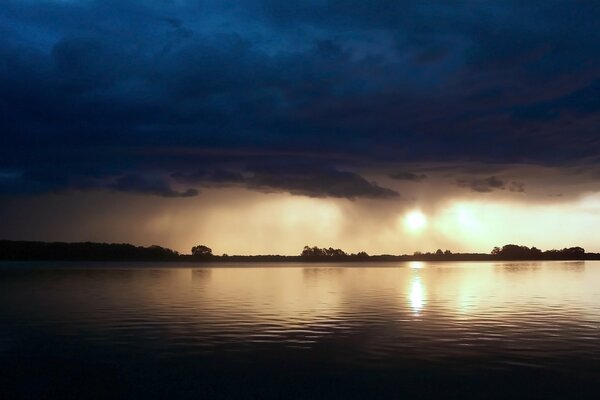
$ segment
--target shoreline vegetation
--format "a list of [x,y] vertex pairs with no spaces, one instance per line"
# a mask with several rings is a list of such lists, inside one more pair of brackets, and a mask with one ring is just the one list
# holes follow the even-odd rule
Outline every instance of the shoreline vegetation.
[[353,262],[362,261],[377,262],[400,261],[500,261],[523,260],[533,261],[554,260],[600,260],[600,253],[586,253],[582,247],[572,247],[559,250],[549,250],[543,251],[537,248],[510,244],[495,248],[489,253],[453,253],[448,250],[439,249],[434,252],[416,252],[411,255],[372,255],[362,252],[349,254],[340,249],[311,247],[306,245],[298,256],[270,255],[215,255],[209,247],[202,245],[194,246],[188,255],[160,246],[145,247],[128,244],[81,242],[76,243],[0,240],[0,261],[150,261],[173,262],[316,262]]

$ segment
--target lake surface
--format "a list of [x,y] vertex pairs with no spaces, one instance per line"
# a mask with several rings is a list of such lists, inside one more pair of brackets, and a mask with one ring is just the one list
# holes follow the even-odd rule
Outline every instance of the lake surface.
[[435,262],[324,264],[222,264],[214,265],[142,263],[0,263],[0,398],[191,398],[400,398],[407,395],[413,398],[600,398],[600,261],[577,262]]

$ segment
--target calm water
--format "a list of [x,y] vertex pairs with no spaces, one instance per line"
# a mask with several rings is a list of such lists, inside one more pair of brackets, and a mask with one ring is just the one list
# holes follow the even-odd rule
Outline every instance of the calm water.
[[504,398],[511,396],[531,398],[600,397],[600,262],[313,264],[236,264],[194,268],[189,264],[0,264],[0,381],[4,398],[396,398],[406,395],[418,398]]

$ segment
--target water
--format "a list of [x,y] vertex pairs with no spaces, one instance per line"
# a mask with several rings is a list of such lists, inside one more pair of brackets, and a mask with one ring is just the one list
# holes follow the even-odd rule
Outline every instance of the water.
[[579,262],[447,263],[259,264],[221,264],[205,267],[189,264],[96,264],[92,263],[0,264],[0,380],[3,398],[337,398],[398,398],[404,395],[419,398],[505,398],[509,396],[533,398],[598,397],[600,388],[600,261]]

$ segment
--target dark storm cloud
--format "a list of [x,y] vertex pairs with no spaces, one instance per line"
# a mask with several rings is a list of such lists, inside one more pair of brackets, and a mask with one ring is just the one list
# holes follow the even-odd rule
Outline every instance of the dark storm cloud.
[[508,182],[495,176],[481,179],[458,179],[456,182],[457,186],[468,188],[475,192],[486,193],[496,190],[507,190],[513,192],[524,192],[525,188],[524,183],[513,181]]
[[113,183],[108,185],[108,188],[123,192],[127,192],[156,195],[164,197],[192,197],[198,194],[197,190],[191,188],[180,192],[173,189],[168,183],[161,179],[144,177],[143,176],[130,174],[119,178]]
[[522,193],[525,192],[525,184],[521,182],[512,181],[508,183],[506,187],[509,191],[514,192]]
[[[474,2],[359,0],[306,2],[269,0],[148,2],[136,0],[43,1],[7,0],[0,5],[0,186],[2,193],[34,193],[59,190],[105,188],[166,196],[192,195],[192,191],[174,189],[171,174],[177,171],[187,176],[198,170],[217,171],[232,162],[248,166],[246,154],[268,154],[280,159],[302,160],[304,172],[265,170],[248,171],[255,177],[215,177],[199,180],[202,184],[242,184],[261,190],[268,188],[315,196],[360,197],[390,197],[393,193],[364,178],[365,170],[389,170],[402,163],[524,163],[554,166],[573,165],[600,152],[597,128],[600,121],[600,32],[597,28],[600,2]],[[190,153],[167,155],[149,150],[168,148],[188,149]],[[464,184],[476,189],[495,189],[494,184]],[[420,177],[399,174],[391,178],[416,181]],[[228,150],[228,156],[204,155],[216,150]]]
[[411,172],[397,172],[399,173],[394,173],[389,175],[392,179],[408,181],[416,182],[420,182],[428,178],[426,174],[422,174]]
[[315,197],[328,197],[354,198],[358,197],[371,198],[391,198],[399,196],[396,192],[369,181],[356,173],[331,169],[319,169],[306,172],[301,170],[295,171],[291,170],[280,173],[275,173],[269,168],[262,168],[254,171],[253,176],[248,179],[248,186],[260,190],[283,190],[291,193]]
[[382,187],[353,172],[339,170],[330,166],[307,163],[293,163],[277,161],[273,162],[263,162],[246,166],[242,173],[227,170],[197,171],[189,174],[179,173],[172,174],[174,178],[183,182],[200,184],[206,186],[236,185],[264,192],[285,192],[312,197],[363,198],[392,198],[397,197],[398,193],[390,189]]

